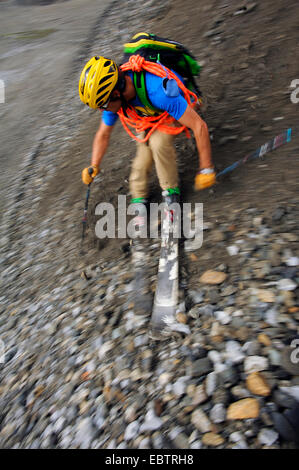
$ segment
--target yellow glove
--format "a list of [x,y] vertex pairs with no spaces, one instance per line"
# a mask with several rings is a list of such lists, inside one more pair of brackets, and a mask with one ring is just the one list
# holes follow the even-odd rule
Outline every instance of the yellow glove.
[[202,190],[207,188],[215,184],[216,182],[216,174],[214,170],[215,169],[204,169],[196,175],[195,180],[195,190]]
[[87,185],[91,183],[95,177],[99,172],[99,170],[98,166],[94,165],[93,166],[85,168],[82,172],[82,179],[83,183]]

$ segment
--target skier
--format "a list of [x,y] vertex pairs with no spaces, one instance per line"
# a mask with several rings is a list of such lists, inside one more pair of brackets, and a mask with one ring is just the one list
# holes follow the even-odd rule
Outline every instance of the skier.
[[[188,98],[182,77],[176,72],[171,72],[162,65],[153,64],[163,70],[161,76],[145,71],[145,90],[146,98],[141,99],[137,92],[133,72],[142,66],[144,59],[136,56],[140,64],[133,57],[131,70],[124,71],[124,67],[120,67],[112,60],[100,56],[91,58],[82,71],[79,82],[79,93],[81,100],[91,108],[103,111],[100,124],[94,138],[92,150],[91,165],[82,171],[82,182],[89,185],[100,170],[100,165],[108,147],[113,128],[119,116],[123,118],[122,123],[127,119],[132,123],[132,109],[136,111],[139,121],[135,127],[139,130],[136,156],[133,160],[129,182],[132,203],[146,203],[148,194],[148,178],[154,161],[160,185],[163,191],[162,195],[179,200],[179,185],[175,151],[173,143],[174,135],[183,130],[191,129],[195,136],[199,157],[199,169],[195,178],[195,189],[200,190],[210,187],[217,181],[212,159],[210,139],[207,125],[193,108],[192,104]],[[152,122],[156,122],[162,114],[164,123],[164,115],[172,119],[168,127],[159,122],[153,132],[148,123],[142,128],[140,122],[148,116],[152,116]]]

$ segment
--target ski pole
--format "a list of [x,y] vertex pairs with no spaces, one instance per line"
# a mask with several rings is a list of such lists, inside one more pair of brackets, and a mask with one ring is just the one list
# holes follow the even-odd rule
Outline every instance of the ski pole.
[[256,158],[262,158],[266,154],[287,143],[291,141],[292,133],[292,128],[290,128],[278,135],[260,147],[254,152],[235,162],[227,167],[223,170],[219,172],[216,176],[218,178],[234,170],[241,165],[247,162]]
[[[82,247],[85,236],[87,221],[88,202],[89,202],[90,191],[91,183],[89,183],[86,195],[84,211],[83,215],[82,226],[82,230],[81,247]],[[91,166],[88,171],[89,175],[91,176],[93,172],[93,168]]]

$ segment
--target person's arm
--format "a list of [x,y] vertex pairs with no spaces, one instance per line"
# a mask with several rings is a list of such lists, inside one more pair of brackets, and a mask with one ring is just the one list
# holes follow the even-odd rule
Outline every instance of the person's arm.
[[110,126],[106,125],[102,120],[99,127],[99,128],[94,137],[92,149],[91,165],[99,167],[102,159],[106,152],[109,145],[110,137],[114,126]]
[[199,170],[195,178],[195,184],[194,188],[197,190],[202,190],[208,188],[216,183],[216,175],[213,164],[211,146],[208,127],[204,120],[188,105],[184,113],[179,120],[179,122],[193,131],[197,146],[199,157]]
[[84,184],[89,184],[93,182],[94,177],[98,174],[101,161],[105,154],[109,145],[110,138],[114,125],[108,125],[102,120],[98,129],[94,137],[92,149],[91,166],[86,168],[82,172],[82,180]]
[[208,127],[205,121],[188,105],[186,110],[179,120],[180,123],[189,128],[193,131],[196,141],[198,151],[199,155],[199,169],[212,168],[214,167],[212,159],[212,155],[210,139],[209,134]]

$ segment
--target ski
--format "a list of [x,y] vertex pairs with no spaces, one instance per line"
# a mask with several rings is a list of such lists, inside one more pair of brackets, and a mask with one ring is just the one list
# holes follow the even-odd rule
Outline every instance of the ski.
[[150,287],[150,278],[148,270],[146,268],[149,264],[149,255],[147,239],[147,211],[146,206],[142,203],[133,203],[132,206],[138,215],[133,218],[131,222],[137,231],[137,237],[131,240],[131,257],[133,273],[134,273],[133,284],[132,301],[134,305],[133,309],[135,314],[140,315],[149,315],[152,309],[152,295]]
[[152,314],[150,324],[150,337],[155,340],[159,340],[168,336],[173,331],[177,331],[186,325],[181,325],[176,322],[176,314],[178,303],[179,248],[180,218],[179,216],[178,203],[172,204],[167,203],[167,197],[164,207],[164,215],[162,218],[161,241],[161,248],[156,288]]
[[239,160],[230,165],[223,170],[219,172],[216,176],[218,178],[234,170],[241,165],[247,162],[256,158],[262,158],[266,154],[291,141],[292,132],[292,128],[289,128],[266,143],[261,146],[255,151],[251,153]]
[[132,299],[134,306],[133,311],[138,315],[147,315],[151,312],[152,308],[152,294],[151,294],[149,278],[146,274],[145,266],[147,262],[148,256],[148,251],[146,247],[144,242],[133,243],[131,250],[132,254],[132,266],[134,274],[133,285],[134,287],[132,295]]

